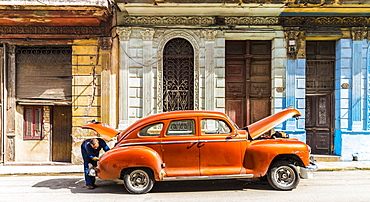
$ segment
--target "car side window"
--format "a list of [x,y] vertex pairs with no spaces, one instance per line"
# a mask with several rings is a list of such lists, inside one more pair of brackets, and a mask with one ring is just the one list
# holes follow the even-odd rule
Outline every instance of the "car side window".
[[194,120],[175,120],[177,121],[173,121],[169,124],[167,132],[167,136],[171,136],[188,135],[194,135],[195,133]]
[[153,124],[145,127],[140,130],[139,135],[139,136],[144,137],[150,137],[159,136],[163,128],[163,123],[155,123],[157,124]]
[[225,121],[217,119],[202,119],[201,122],[201,130],[203,135],[212,134],[227,134],[231,133],[231,129]]

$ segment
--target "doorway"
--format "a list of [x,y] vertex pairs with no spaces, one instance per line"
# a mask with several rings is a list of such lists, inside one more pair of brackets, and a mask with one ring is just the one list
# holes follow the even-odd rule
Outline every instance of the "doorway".
[[335,59],[335,41],[307,41],[306,50],[307,57],[306,64],[306,118],[305,122],[306,136],[306,142],[311,148],[313,154],[333,154],[334,120],[334,81]]
[[194,110],[194,51],[192,46],[188,40],[180,38],[176,38],[169,41],[165,46],[163,56],[163,112],[183,110]]
[[72,108],[69,106],[53,106],[52,115],[52,139],[51,137],[52,143],[52,161],[63,162],[71,162],[72,140],[71,134],[72,132]]
[[226,41],[226,113],[239,127],[243,127],[259,120],[269,115],[271,107],[270,101],[271,93],[271,41]]

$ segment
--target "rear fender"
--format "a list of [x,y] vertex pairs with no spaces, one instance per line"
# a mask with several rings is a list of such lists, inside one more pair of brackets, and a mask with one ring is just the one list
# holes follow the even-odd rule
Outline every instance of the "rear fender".
[[148,168],[152,170],[156,180],[159,180],[159,174],[161,171],[162,160],[159,154],[154,150],[148,147],[142,146],[131,146],[127,147],[118,147],[114,148],[106,153],[100,158],[98,166],[98,176],[99,178],[108,180],[120,178],[121,176],[121,171],[128,168],[135,168],[139,167]]

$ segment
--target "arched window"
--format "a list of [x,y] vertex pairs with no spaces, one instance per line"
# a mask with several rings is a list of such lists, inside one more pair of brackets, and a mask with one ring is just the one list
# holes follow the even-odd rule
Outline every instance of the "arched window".
[[192,46],[187,40],[180,38],[174,38],[167,43],[164,48],[163,55],[163,111],[192,110],[194,109],[194,51]]

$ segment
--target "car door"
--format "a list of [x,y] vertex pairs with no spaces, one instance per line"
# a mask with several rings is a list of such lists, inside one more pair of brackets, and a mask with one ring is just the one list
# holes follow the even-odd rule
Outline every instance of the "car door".
[[180,119],[176,120],[171,120],[168,126],[165,134],[162,139],[162,147],[163,161],[165,165],[164,169],[166,173],[166,177],[177,177],[196,176],[200,176],[199,167],[199,148],[197,147],[198,141],[198,137],[196,133],[195,123],[195,119]]
[[202,118],[200,121],[200,131],[199,142],[197,146],[200,150],[200,172],[201,176],[218,175],[223,175],[240,174],[241,169],[242,165],[241,144],[242,141],[245,141],[245,137],[241,138],[230,126],[226,121],[221,119],[207,118]]

